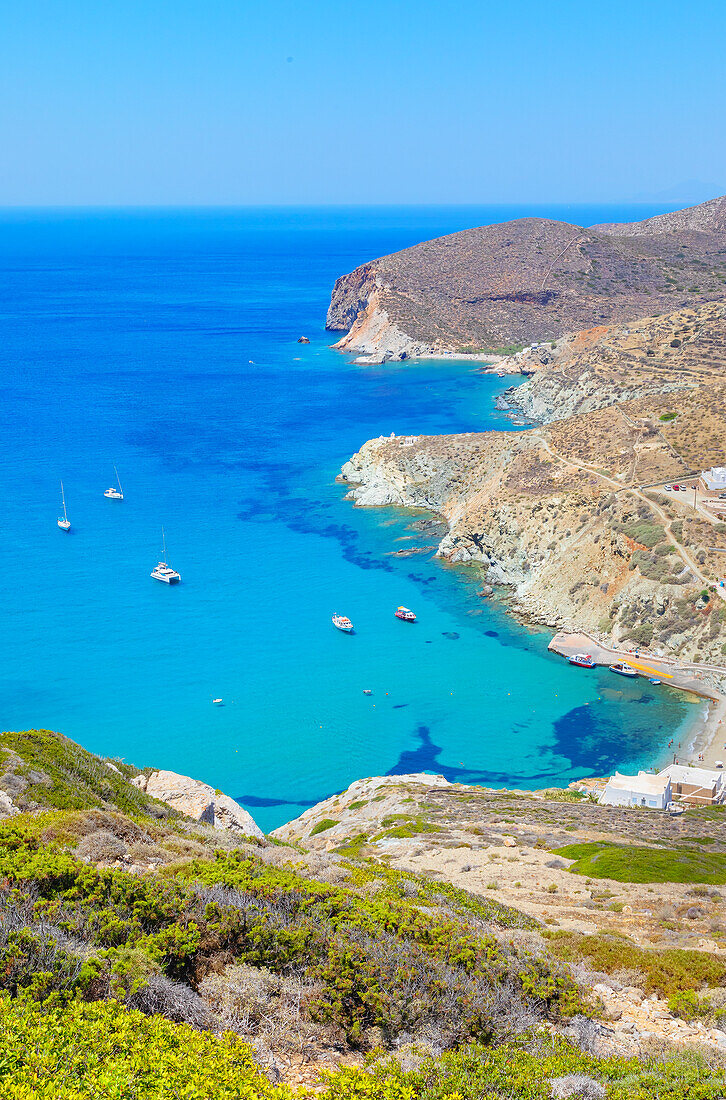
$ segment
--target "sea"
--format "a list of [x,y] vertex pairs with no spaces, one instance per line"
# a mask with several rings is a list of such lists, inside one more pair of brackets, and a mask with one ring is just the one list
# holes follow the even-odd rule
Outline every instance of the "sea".
[[[428,770],[465,783],[534,789],[659,762],[669,740],[685,741],[698,708],[671,689],[572,667],[547,651],[549,632],[517,625],[502,599],[481,600],[479,572],[440,563],[431,552],[396,554],[437,541],[409,526],[422,516],[392,509],[354,509],[336,478],[342,464],[368,438],[382,434],[481,431],[513,427],[493,401],[510,380],[479,374],[471,363],[451,360],[364,366],[335,350],[323,324],[334,279],[364,261],[452,231],[529,214],[587,224],[647,217],[664,207],[459,207],[404,208],[9,210],[0,212],[0,572],[3,655],[0,664],[0,721],[5,729],[49,728],[97,753],[187,774],[235,796],[267,831],[361,777]],[[149,575],[162,553],[162,526],[168,562],[182,574],[177,588],[157,583]],[[332,612],[348,615],[356,626],[350,637],[332,628]],[[116,465],[125,500],[104,498]],[[62,480],[72,529],[58,530]],[[392,612],[401,603],[416,610],[416,624],[401,623]]]

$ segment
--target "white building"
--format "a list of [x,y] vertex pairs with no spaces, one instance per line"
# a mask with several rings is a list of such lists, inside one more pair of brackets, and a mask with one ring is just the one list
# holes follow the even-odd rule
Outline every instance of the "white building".
[[635,776],[627,776],[616,772],[609,780],[599,799],[600,805],[649,807],[663,810],[672,799],[671,778],[665,774],[655,775],[641,771]]
[[715,492],[721,492],[726,491],[726,467],[715,467],[703,472],[700,477],[701,482],[706,491]]
[[671,764],[658,774],[669,779],[671,784],[673,801],[687,803],[693,805],[710,805],[726,800],[726,775],[722,770],[688,766],[689,765]]

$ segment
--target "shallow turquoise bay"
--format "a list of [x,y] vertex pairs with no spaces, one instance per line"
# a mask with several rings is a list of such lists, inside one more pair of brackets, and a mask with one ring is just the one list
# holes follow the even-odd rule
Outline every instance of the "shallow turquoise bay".
[[[548,634],[518,627],[498,604],[476,598],[480,576],[442,565],[427,555],[395,558],[413,516],[398,511],[353,509],[334,480],[340,466],[367,438],[381,433],[470,431],[510,425],[492,404],[503,383],[452,362],[360,367],[333,350],[322,325],[334,277],[368,258],[453,230],[532,211],[459,210],[412,211],[24,212],[2,215],[0,317],[2,411],[0,568],[4,646],[0,675],[0,712],[3,728],[56,728],[94,751],[197,776],[241,799],[265,829],[364,775],[429,769],[462,781],[533,788],[658,761],[670,736],[685,742],[696,707],[667,689],[572,668],[547,653]],[[166,527],[169,562],[182,573],[183,584],[172,590],[148,578],[159,556],[161,523]],[[646,214],[603,207],[548,213],[584,224]],[[65,537],[55,525],[62,476],[73,530]],[[117,464],[127,498],[121,503],[103,499]],[[354,619],[356,635],[342,636],[329,622],[335,609]],[[420,620],[413,627],[392,617],[400,602],[416,609]]]

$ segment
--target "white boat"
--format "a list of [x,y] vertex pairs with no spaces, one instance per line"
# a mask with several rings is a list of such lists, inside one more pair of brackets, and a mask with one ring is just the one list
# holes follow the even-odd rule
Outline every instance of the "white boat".
[[395,611],[393,615],[403,621],[412,622],[416,622],[416,616],[414,612],[407,608],[401,605]]
[[124,498],[123,492],[118,473],[114,464],[114,471],[116,475],[117,484],[117,488],[113,486],[104,491],[104,497],[111,499],[123,500]]
[[213,705],[219,706],[223,706],[224,705],[223,700],[224,699],[220,697],[218,698],[213,698],[212,701]]
[[60,529],[67,532],[71,529],[71,523],[67,516],[66,502],[65,502],[63,482],[61,480],[61,489],[63,510],[64,514],[63,517],[58,517],[57,524]]
[[632,678],[638,675],[637,671],[628,664],[621,662],[617,662],[609,666],[609,670],[626,677]]
[[165,537],[164,530],[162,526],[162,548],[163,550],[162,559],[152,571],[150,577],[170,585],[178,584],[181,579],[180,574],[171,568],[165,561],[166,556]]
[[345,616],[335,613],[332,615],[332,622],[335,627],[343,632],[352,633],[354,629],[352,621]]

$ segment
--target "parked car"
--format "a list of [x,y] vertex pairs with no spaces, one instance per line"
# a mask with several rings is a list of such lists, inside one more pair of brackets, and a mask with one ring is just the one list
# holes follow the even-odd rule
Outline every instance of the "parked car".
[[681,487],[677,484],[675,484],[671,487],[674,491],[678,491],[680,488]]
[[674,487],[671,485],[666,484],[664,487],[665,491],[669,491],[668,492],[672,491]]
[[726,499],[726,493],[720,493],[718,499],[724,500],[722,499]]

